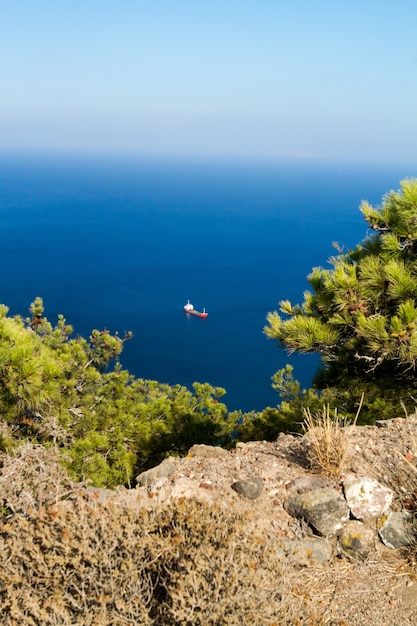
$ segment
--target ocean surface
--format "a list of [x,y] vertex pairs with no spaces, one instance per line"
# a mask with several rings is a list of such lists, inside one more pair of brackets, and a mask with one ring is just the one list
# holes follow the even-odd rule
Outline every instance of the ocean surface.
[[[280,399],[271,386],[271,376],[286,363],[293,363],[296,377],[307,387],[319,362],[316,356],[290,357],[263,334],[267,313],[277,308],[282,298],[301,303],[307,284],[306,276],[314,266],[326,266],[327,259],[335,252],[332,242],[351,248],[367,235],[366,226],[358,208],[362,198],[379,205],[384,193],[399,187],[400,179],[417,175],[413,167],[301,160],[234,161],[66,157],[0,155],[0,260],[1,266],[0,301],[8,306],[11,314],[27,314],[29,305],[37,295],[43,297],[47,316],[53,324],[62,312],[77,334],[88,336],[93,328],[134,332],[121,357],[122,365],[138,377],[191,387],[195,380],[227,389],[223,400],[230,409],[257,410],[276,405]],[[197,309],[207,308],[207,320],[189,316],[182,311],[188,298]]]

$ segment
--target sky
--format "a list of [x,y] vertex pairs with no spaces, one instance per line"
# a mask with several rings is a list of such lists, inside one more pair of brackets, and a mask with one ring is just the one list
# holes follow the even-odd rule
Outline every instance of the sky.
[[110,154],[272,158],[279,157],[335,158],[417,162],[417,4],[416,0],[195,0],[0,0],[0,151],[75,152]]

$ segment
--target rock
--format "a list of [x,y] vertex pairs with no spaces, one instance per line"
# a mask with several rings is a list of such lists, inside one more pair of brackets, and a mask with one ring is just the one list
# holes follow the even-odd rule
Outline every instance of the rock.
[[305,521],[319,534],[325,536],[333,536],[340,530],[349,518],[349,511],[346,503],[342,495],[334,489],[330,488],[322,488],[320,489],[315,489],[293,497],[284,502],[284,509],[292,516]]
[[293,565],[300,566],[306,566],[327,562],[333,557],[333,549],[331,544],[327,539],[321,538],[312,538],[314,537],[297,540],[288,540],[283,543],[283,548],[286,556]]
[[189,449],[188,454],[189,457],[196,457],[215,458],[228,457],[230,453],[225,449],[218,446],[211,446],[204,444],[195,444]]
[[412,545],[416,541],[417,529],[412,513],[407,511],[398,512],[388,511],[378,520],[378,533],[380,538],[384,545],[391,549],[395,549],[406,546]]
[[301,493],[315,489],[322,488],[330,487],[329,480],[323,477],[315,475],[301,475],[289,482],[285,485],[288,491],[292,492]]
[[210,480],[203,480],[199,485],[200,488],[207,489],[213,489],[213,482]]
[[101,503],[104,502],[110,498],[116,498],[118,495],[117,491],[105,488],[101,488],[90,486],[85,487],[85,492],[89,499],[90,499],[97,503]]
[[384,511],[388,509],[392,501],[394,495],[391,489],[382,485],[375,480],[367,477],[363,477],[358,479],[348,479],[343,482],[344,493],[349,508],[353,516],[357,519],[362,520],[367,518],[380,516]]
[[394,426],[398,426],[399,424],[401,427],[405,424],[404,423],[405,418],[396,418],[377,420],[375,422],[375,426],[379,428],[389,428],[394,425]]
[[[170,491],[170,501],[180,498],[196,498],[199,491],[198,485],[195,480],[185,477],[179,477],[172,485]],[[206,494],[202,494],[203,499]]]
[[356,520],[348,520],[339,537],[340,546],[343,552],[356,559],[365,560],[375,548],[375,532],[361,522]]
[[261,494],[263,486],[263,480],[260,476],[249,479],[245,479],[237,481],[231,485],[232,489],[244,497],[253,500],[257,499]]
[[143,472],[136,477],[137,487],[146,486],[150,486],[154,483],[161,478],[167,477],[175,473],[175,466],[174,457],[168,457],[157,466]]
[[384,420],[375,420],[375,421],[374,425],[379,428],[388,428],[393,424],[392,419],[388,419]]
[[236,450],[245,451],[258,448],[261,442],[255,441],[252,442],[237,442],[236,445]]
[[295,436],[288,433],[282,432],[281,432],[278,434],[277,441],[281,441],[292,442],[296,441],[296,437]]

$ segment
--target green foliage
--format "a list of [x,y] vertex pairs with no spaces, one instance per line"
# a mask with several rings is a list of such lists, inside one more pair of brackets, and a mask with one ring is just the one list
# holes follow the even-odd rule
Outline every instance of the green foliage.
[[254,441],[275,441],[280,433],[293,433],[300,432],[300,424],[294,420],[295,414],[298,418],[297,412],[291,413],[280,408],[267,407],[259,412],[253,411],[242,415],[236,429],[236,439],[243,442]]
[[417,357],[417,179],[402,181],[399,192],[392,191],[384,196],[381,207],[375,208],[362,201],[361,211],[373,232],[362,244],[347,252],[341,252],[329,260],[330,269],[314,268],[308,278],[311,289],[304,294],[304,303],[294,306],[288,301],[280,302],[280,312],[275,311],[268,314],[265,333],[290,352],[316,352],[321,355],[325,373],[321,373],[315,380],[315,386],[332,388],[341,392],[348,387],[352,390],[352,384],[379,388],[379,392],[390,403],[391,391],[403,386],[407,396],[415,385]]
[[272,386],[278,393],[280,400],[279,404],[276,408],[267,407],[262,411],[243,414],[238,421],[235,434],[237,439],[241,441],[248,441],[263,440],[272,441],[276,439],[280,433],[298,433],[302,431],[302,423],[304,419],[304,409],[308,407],[312,409],[319,409],[324,405],[325,401],[320,393],[311,389],[302,389],[300,383],[293,376],[293,367],[287,364],[284,368],[275,373],[272,378]]
[[330,269],[314,268],[308,278],[311,290],[305,292],[303,304],[280,303],[280,310],[269,313],[266,334],[290,352],[319,352],[324,366],[316,375],[313,389],[302,390],[288,366],[274,375],[272,385],[281,399],[278,406],[244,414],[238,411],[230,413],[221,401],[224,389],[196,382],[191,390],[133,377],[118,361],[125,342],[133,336],[130,331],[122,337],[105,329],[93,329],[89,338],[73,337],[73,329],[61,314],[53,326],[45,315],[43,301],[38,296],[30,306],[28,318],[10,317],[6,306],[0,304],[0,412],[9,427],[0,430],[0,450],[11,450],[15,440],[24,439],[59,449],[71,476],[78,480],[90,480],[97,486],[131,485],[136,473],[158,463],[169,454],[184,455],[195,442],[231,447],[236,440],[273,439],[281,432],[299,432],[305,410],[317,411],[326,405],[335,406],[348,418],[354,417],[363,391],[365,396],[359,422],[372,423],[376,418],[397,416],[401,402],[408,409],[413,410],[417,357],[417,180],[403,180],[400,191],[384,195],[382,206],[374,208],[364,201],[360,208],[373,233],[361,244],[346,253],[336,246],[339,254],[329,259]]
[[27,411],[35,411],[47,406],[57,395],[59,384],[58,380],[62,373],[62,365],[56,355],[43,344],[39,336],[34,332],[26,327],[20,319],[7,317],[7,307],[2,307],[0,314],[0,411],[6,415],[22,415]]
[[[117,362],[125,342],[132,337],[132,333],[126,333],[123,339],[107,330],[93,330],[88,341],[83,337],[72,338],[72,328],[61,314],[54,327],[45,316],[42,299],[37,297],[30,307],[31,316],[26,319],[7,317],[7,306],[0,309],[0,411],[10,425],[12,438],[28,438],[45,445],[58,445],[65,454],[67,465],[72,476],[80,480],[89,479],[97,486],[114,486],[118,484],[131,484],[136,472],[158,462],[169,454],[185,454],[193,443],[228,444],[233,427],[233,420],[229,420],[227,407],[219,401],[225,390],[196,382],[191,391],[179,385],[173,387],[152,381],[135,378]],[[113,368],[108,367],[114,359],[116,363]],[[4,447],[9,443],[5,440],[0,444]]]

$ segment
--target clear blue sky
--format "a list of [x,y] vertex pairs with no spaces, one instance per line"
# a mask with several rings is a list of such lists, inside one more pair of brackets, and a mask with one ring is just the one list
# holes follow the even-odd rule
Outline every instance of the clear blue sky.
[[19,0],[0,1],[0,150],[87,151],[182,155],[297,156],[378,159],[396,161],[417,160],[417,0]]

